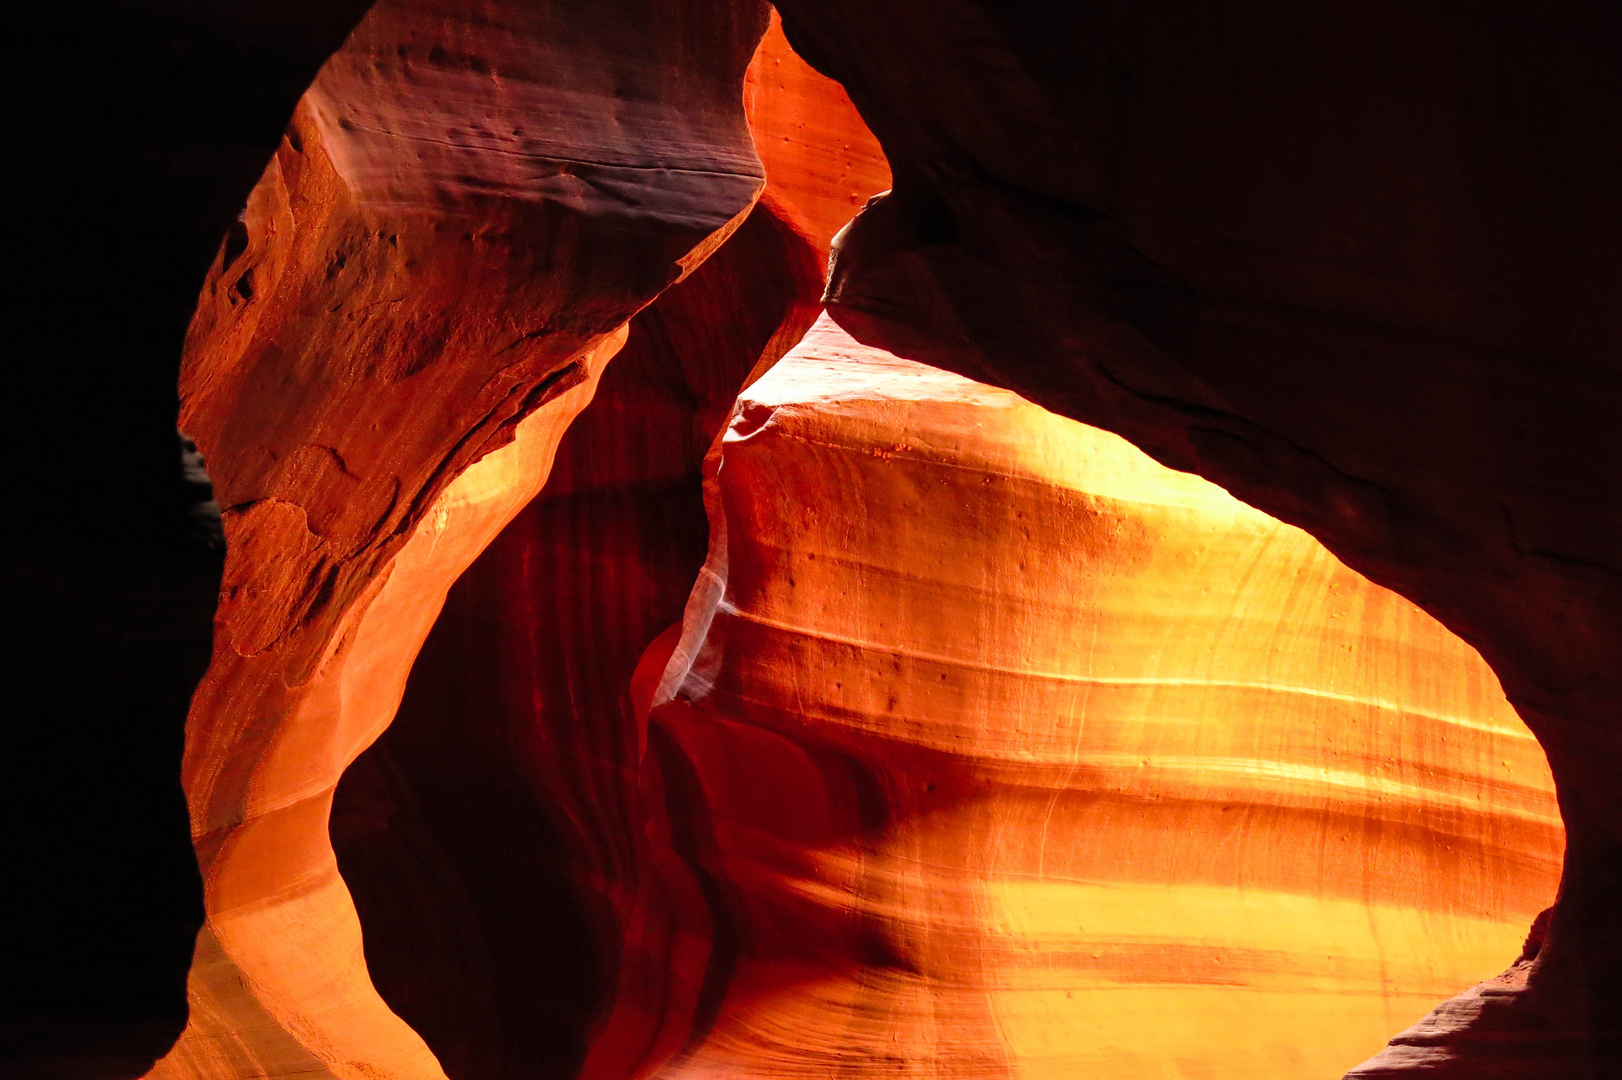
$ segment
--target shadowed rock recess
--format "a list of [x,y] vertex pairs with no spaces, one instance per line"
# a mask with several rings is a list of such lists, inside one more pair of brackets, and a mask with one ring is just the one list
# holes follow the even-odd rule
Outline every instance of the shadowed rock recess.
[[184,345],[181,422],[207,459],[228,542],[212,662],[191,704],[183,770],[207,913],[190,969],[188,1026],[149,1077],[475,1080],[861,1076],[1162,1078],[1483,1077],[1595,1080],[1615,1074],[1622,1009],[1622,323],[1622,15],[1600,6],[1210,4],[694,0],[382,0],[320,70],[209,271]]

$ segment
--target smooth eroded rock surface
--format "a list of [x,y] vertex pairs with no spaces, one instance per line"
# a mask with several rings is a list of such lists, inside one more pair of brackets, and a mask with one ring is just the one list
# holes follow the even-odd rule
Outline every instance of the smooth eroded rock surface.
[[795,344],[815,317],[829,241],[859,205],[889,183],[870,137],[836,85],[810,70],[769,30],[746,73],[744,102],[768,178],[760,204],[710,259],[632,320],[626,345],[605,373],[593,401],[565,435],[549,482],[456,584],[415,665],[396,721],[346,773],[335,798],[331,829],[340,867],[360,914],[369,973],[383,999],[423,1037],[451,1077],[628,1076],[656,1066],[682,1047],[709,1009],[696,987],[707,976],[703,955],[682,939],[691,899],[670,893],[648,830],[668,830],[666,805],[646,798],[640,779],[645,741],[630,697],[632,675],[647,644],[678,620],[705,557],[708,530],[700,484],[703,460],[730,413],[738,390]]
[[[1502,16],[1302,14],[1256,5],[1158,21],[1152,8],[784,3],[787,34],[755,4],[385,0],[323,69],[210,273],[186,345],[183,424],[207,454],[229,541],[213,663],[192,705],[184,772],[208,910],[190,978],[191,1023],[154,1077],[919,1076],[1327,1076],[1414,1024],[1361,1075],[1601,1076],[1615,1017],[1617,846],[1615,425],[1607,145],[1544,122],[1556,106],[1607,95],[1606,21],[1578,44]],[[797,349],[830,251],[829,312],[857,336],[958,375],[861,346],[825,318]],[[1500,85],[1538,106],[1479,124],[1470,95]],[[1552,89],[1525,72],[1567,71]]]
[[630,698],[630,679],[646,644],[679,617],[706,550],[707,530],[700,487],[701,464],[750,371],[776,360],[810,325],[821,280],[813,250],[761,205],[705,264],[632,320],[626,346],[607,369],[594,400],[565,434],[548,483],[457,582],[411,672],[399,716],[343,776],[333,810],[332,833],[339,866],[361,916],[369,974],[386,1003],[422,1035],[452,1078],[571,1076],[589,1064],[587,1075],[630,1076],[642,1056],[659,1057],[661,1029],[685,1036],[684,1004],[661,988],[691,976],[681,957],[647,938],[665,903],[648,868],[647,808],[638,783],[642,744]]
[[891,175],[884,153],[840,85],[809,66],[788,44],[775,12],[745,78],[745,108],[769,182],[761,200],[813,246],[825,261],[833,238],[872,197],[890,188]]
[[1521,992],[1462,1002],[1426,1043],[1402,1051],[1399,1071],[1472,1078],[1509,1057],[1526,1077],[1607,1077],[1622,1069],[1622,736],[1622,426],[1622,322],[1622,210],[1613,193],[1622,170],[1622,12],[1576,0],[1538,7],[1417,7],[1385,3],[1330,9],[1258,0],[1198,8],[1158,4],[780,2],[787,38],[816,68],[840,80],[884,147],[897,181],[849,230],[832,266],[829,311],[860,340],[1015,391],[1051,410],[1120,433],[1163,463],[1206,476],[1252,504],[1311,533],[1351,567],[1419,604],[1480,651],[1552,761],[1568,836],[1561,897]]
[[410,666],[451,583],[544,483],[560,437],[627,336],[626,321],[710,254],[746,217],[763,183],[741,107],[743,72],[767,21],[764,7],[745,4],[457,4],[404,0],[376,5],[303,97],[287,135],[210,274],[189,334],[182,378],[183,424],[207,455],[229,542],[212,665],[192,703],[183,773],[208,910],[191,971],[189,1026],[154,1077],[442,1077],[432,1051],[378,996],[365,971],[361,927],[327,839],[328,807],[342,771],[390,722]]
[[[1207,481],[1162,467],[1115,435],[1057,417],[1010,394],[858,345],[824,317],[803,343],[742,395],[708,491],[715,529],[709,561],[649,712],[647,784],[669,807],[670,890],[691,896],[693,934],[707,937],[705,990],[715,1001],[712,1024],[656,1075],[817,1077],[833,1075],[1322,1077],[1344,1071],[1443,998],[1506,966],[1556,887],[1563,839],[1546,761],[1478,655],[1411,603],[1362,579],[1304,533],[1244,505]],[[662,664],[667,640],[644,663]]]

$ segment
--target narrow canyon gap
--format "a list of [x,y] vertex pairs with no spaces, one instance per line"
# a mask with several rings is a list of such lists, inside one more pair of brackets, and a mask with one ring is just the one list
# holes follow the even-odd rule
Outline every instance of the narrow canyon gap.
[[[878,1069],[1010,1075],[1061,1051],[1041,1048],[1041,988],[1024,1005],[954,1011],[906,979],[956,985],[972,999],[987,967],[931,968],[957,934],[999,926],[1006,947],[1042,952],[1044,906],[983,874],[981,892],[887,876],[878,845],[843,916],[810,916],[749,879],[762,839],[823,828],[828,881],[843,881],[844,843],[952,844],[953,833],[900,824],[895,776],[992,780],[972,766],[854,766],[886,744],[822,732],[811,751],[719,715],[693,719],[705,698],[705,585],[689,596],[725,487],[724,443],[715,443],[740,389],[783,355],[811,323],[827,252],[831,317],[867,345],[1006,388],[1060,414],[1121,435],[1315,536],[1341,561],[1414,601],[1475,646],[1549,752],[1568,832],[1565,878],[1548,927],[1507,977],[1445,1006],[1357,1075],[1600,1076],[1615,1047],[1617,627],[1615,74],[1601,64],[1615,21],[1557,10],[1528,25],[1384,11],[1351,19],[1236,4],[1203,21],[1153,18],[1154,5],[1060,17],[1033,6],[782,5],[789,40],[848,90],[896,169],[893,188],[834,243],[831,233],[891,179],[838,87],[800,68],[754,4],[376,6],[300,104],[281,148],[211,273],[187,344],[185,429],[205,448],[225,508],[230,552],[214,663],[194,702],[186,769],[210,923],[198,943],[191,1025],[155,1075],[625,1076]],[[1523,837],[1481,841],[1518,896],[1537,896],[1558,828],[1538,797],[1536,750],[1477,778]],[[807,954],[856,977],[821,1000],[843,1048],[831,1057],[776,1043]],[[732,776],[798,777],[830,808],[776,818],[772,792],[738,793]],[[1075,833],[1073,777],[1013,784]],[[939,890],[954,920],[914,924],[883,890]],[[395,728],[343,773],[384,728],[450,583],[472,563],[421,659]],[[1494,92],[1535,101],[1531,116],[1481,121]],[[1399,770],[1460,771],[1406,747],[1386,751]],[[804,474],[826,500],[850,493],[854,473]],[[1569,104],[1599,139],[1536,123]],[[1420,877],[1467,891],[1469,860]],[[1557,66],[1569,77],[1536,93],[1514,79]],[[1367,859],[1405,865],[1365,832]],[[818,499],[784,482],[782,495],[814,511]],[[708,538],[699,474],[712,471]]]

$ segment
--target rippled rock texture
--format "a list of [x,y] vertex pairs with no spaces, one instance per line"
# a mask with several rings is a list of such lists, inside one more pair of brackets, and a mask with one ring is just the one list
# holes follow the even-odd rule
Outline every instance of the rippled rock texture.
[[1622,322],[1622,206],[1613,195],[1622,167],[1622,10],[1573,0],[1537,9],[1365,5],[1324,10],[1262,0],[1192,8],[1154,4],[780,2],[791,44],[843,84],[879,139],[897,176],[893,193],[864,212],[846,235],[829,282],[829,312],[859,340],[1013,390],[1051,410],[1120,433],[1164,464],[1205,475],[1256,507],[1309,531],[1351,567],[1416,602],[1480,651],[1550,758],[1568,835],[1562,885],[1543,945],[1511,990],[1468,998],[1374,1069],[1451,1076],[1602,1077],[1622,1071],[1622,727],[1622,430]]
[[[321,71],[209,275],[186,345],[183,424],[207,456],[230,542],[212,665],[192,705],[184,774],[209,912],[191,972],[191,1023],[153,1077],[1052,1076],[1326,1076],[1348,1068],[1418,1021],[1360,1075],[1603,1076],[1615,1000],[1616,761],[1615,437],[1604,149],[1541,123],[1572,95],[1606,96],[1605,21],[1578,37],[1512,32],[1503,16],[1331,16],[1246,6],[1161,20],[1148,8],[783,3],[783,25],[757,3],[384,0]],[[1450,87],[1499,87],[1538,106],[1482,125]],[[1497,981],[1425,1010],[1514,962]]]
[[1010,394],[860,346],[827,320],[741,398],[709,490],[717,535],[673,656],[650,700],[647,770],[670,808],[670,842],[708,938],[721,1001],[707,1038],[659,1076],[831,1075],[1320,1077],[1344,1072],[1411,1017],[1515,955],[1531,919],[1553,898],[1563,840],[1546,762],[1478,656],[1421,610],[1349,570],[1306,534],[1246,506],[1209,482],[1162,467],[1115,435],[1059,418]]
[[193,702],[183,769],[208,910],[191,972],[189,1026],[154,1076],[442,1076],[429,1047],[376,996],[363,961],[361,928],[326,835],[330,798],[344,768],[391,720],[410,665],[451,583],[545,481],[558,440],[627,336],[626,322],[742,225],[764,182],[741,108],[743,73],[768,18],[756,4],[562,5],[403,2],[377,5],[317,78],[209,277],[186,344],[182,422],[208,457],[229,541],[213,663]]

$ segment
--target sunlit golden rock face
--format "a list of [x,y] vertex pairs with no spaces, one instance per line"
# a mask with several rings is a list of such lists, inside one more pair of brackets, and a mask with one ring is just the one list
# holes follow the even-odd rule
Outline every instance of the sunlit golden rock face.
[[[1603,1080],[1622,1074],[1622,730],[1622,437],[1621,322],[1616,317],[1622,231],[1615,190],[1622,125],[1617,65],[1622,9],[1580,2],[1521,9],[1220,4],[1198,7],[1141,0],[1019,5],[983,0],[880,4],[864,0],[777,0],[789,41],[845,87],[885,149],[896,183],[847,228],[831,262],[827,311],[861,342],[1018,392],[1055,412],[1120,434],[1164,464],[1207,477],[1263,511],[1305,529],[1356,571],[1414,601],[1479,651],[1551,761],[1567,835],[1560,894],[1538,955],[1516,976],[1453,1002],[1357,1074],[1367,1078]],[[1521,102],[1481,122],[1489,102]]]
[[[1553,892],[1561,834],[1541,756],[1477,656],[1413,606],[1357,577],[1311,540],[1209,485],[1010,394],[858,346],[827,322],[767,374],[814,318],[819,272],[844,221],[891,181],[885,158],[841,88],[804,64],[756,3],[546,5],[387,0],[321,74],[208,281],[188,344],[184,414],[213,468],[231,546],[215,661],[194,702],[184,771],[209,906],[192,973],[191,1025],[156,1077],[530,1078],[928,1076],[1327,1077],[1363,1058],[1438,1000],[1504,968]],[[860,273],[866,232],[840,250],[832,304],[843,319],[884,299],[884,282]],[[954,253],[950,211],[884,200],[866,215]],[[962,332],[946,303],[933,331]],[[1018,359],[1052,375],[1046,352]]]
[[673,807],[668,844],[688,870],[670,889],[707,898],[713,1025],[657,1074],[665,1077],[866,1075],[1306,1078],[1339,1075],[1442,999],[1507,966],[1557,883],[1562,836],[1546,762],[1479,656],[1412,604],[1352,573],[1306,534],[1248,507],[1207,481],[1160,466],[1116,436],[1049,414],[1013,395],[858,345],[827,321],[741,397],[710,486],[712,555],[652,701],[647,734],[650,785]]

